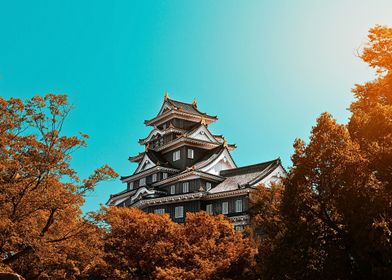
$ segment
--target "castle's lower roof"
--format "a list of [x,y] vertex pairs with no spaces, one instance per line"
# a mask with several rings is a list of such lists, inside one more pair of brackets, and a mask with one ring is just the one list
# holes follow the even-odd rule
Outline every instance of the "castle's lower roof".
[[265,162],[258,164],[252,165],[231,169],[225,170],[220,172],[220,176],[227,178],[224,181],[209,191],[210,194],[223,192],[230,191],[242,188],[252,186],[260,182],[279,166],[281,163],[280,159],[276,159],[276,160]]

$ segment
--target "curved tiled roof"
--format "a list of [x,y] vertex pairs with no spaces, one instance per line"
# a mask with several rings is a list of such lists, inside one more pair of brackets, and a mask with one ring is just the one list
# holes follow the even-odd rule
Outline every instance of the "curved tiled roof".
[[148,135],[148,136],[142,139],[138,139],[140,140],[138,142],[141,144],[145,144],[153,134],[160,134],[161,136],[166,134],[174,132],[180,133],[184,133],[187,131],[184,129],[179,128],[172,126],[174,127],[169,127],[165,129],[159,130],[161,129],[156,128],[151,131]]
[[229,169],[222,171],[221,171],[220,175],[226,177],[238,175],[251,173],[254,172],[259,172],[264,171],[267,167],[272,166],[276,166],[276,167],[281,163],[280,158],[273,160],[256,164],[252,165],[245,166],[237,168]]
[[198,110],[196,104],[191,103],[187,103],[175,100],[169,98],[165,98],[165,100],[162,106],[160,112],[165,104],[169,104],[169,109],[166,111],[164,111],[153,118],[149,120],[145,120],[145,124],[150,125],[151,125],[159,119],[161,119],[171,113],[185,114],[187,116],[195,116],[199,118],[203,118],[212,120],[209,122],[217,120],[219,118],[216,116],[212,116]]
[[265,162],[258,164],[231,169],[225,170],[220,172],[220,176],[227,178],[224,181],[209,191],[209,193],[217,193],[235,190],[240,188],[245,187],[251,186],[260,181],[267,176],[281,164],[280,159],[276,159],[271,161]]
[[198,110],[197,107],[192,104],[179,101],[175,100],[169,98],[168,100],[167,98],[167,102],[173,106],[177,109],[182,110],[182,111],[197,115],[206,115],[206,113],[204,113]]

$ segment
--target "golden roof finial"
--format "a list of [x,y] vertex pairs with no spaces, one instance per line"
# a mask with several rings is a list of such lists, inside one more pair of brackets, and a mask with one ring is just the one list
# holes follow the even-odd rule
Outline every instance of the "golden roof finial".
[[200,121],[202,125],[206,125],[206,121],[204,117],[202,115],[201,120],[202,121]]
[[165,93],[164,99],[166,102],[169,98],[169,94],[167,90]]
[[224,147],[228,147],[228,143],[225,137],[224,136],[222,137],[224,141],[223,144]]
[[194,107],[197,107],[197,102],[196,98],[194,98],[192,104]]

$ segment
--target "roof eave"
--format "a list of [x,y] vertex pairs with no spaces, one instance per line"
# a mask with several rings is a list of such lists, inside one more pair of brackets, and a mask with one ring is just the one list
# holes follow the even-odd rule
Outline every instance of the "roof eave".
[[140,154],[135,156],[131,156],[127,159],[130,161],[133,162],[140,162],[140,159],[141,161],[144,155],[144,153],[140,153]]
[[133,177],[140,178],[138,177],[148,176],[150,173],[153,174],[155,169],[158,172],[165,171],[163,172],[176,173],[180,172],[180,170],[172,168],[161,166],[155,166],[148,169],[142,171],[138,173],[135,173],[129,176],[123,176],[119,179],[124,183],[125,182],[131,181],[129,179]]
[[144,121],[144,124],[150,126],[154,125],[158,123],[163,119],[164,119],[170,116],[171,115],[175,115],[177,114],[178,116],[185,115],[196,118],[200,118],[201,120],[203,117],[207,124],[210,124],[218,120],[218,117],[216,116],[211,116],[207,114],[194,114],[182,111],[175,110],[171,110],[166,113],[159,115],[151,119],[147,120]]

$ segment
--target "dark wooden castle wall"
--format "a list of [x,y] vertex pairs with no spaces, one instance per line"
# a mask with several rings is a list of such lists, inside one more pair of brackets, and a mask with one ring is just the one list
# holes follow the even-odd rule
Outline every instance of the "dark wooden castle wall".
[[[208,181],[201,179],[195,179],[191,180],[183,181],[178,181],[174,183],[161,187],[159,189],[164,191],[168,194],[170,194],[170,190],[172,185],[175,185],[175,194],[182,194],[183,192],[183,183],[185,182],[189,182],[189,192],[187,193],[198,192],[201,186],[202,187],[206,190],[206,182]],[[211,182],[212,186],[212,187],[216,186],[216,183]]]
[[[234,216],[244,214],[248,211],[249,207],[249,199],[248,195],[241,195],[243,196],[225,198],[221,199],[212,200],[208,200],[202,201],[201,209],[206,211],[206,205],[211,204],[213,209],[213,214],[221,214],[222,212],[222,203],[224,202],[228,202],[228,212],[227,216]],[[239,199],[243,200],[242,201],[243,207],[243,211],[241,212],[235,212],[235,201]]]
[[[181,170],[183,170],[187,168],[188,167],[192,166],[205,156],[209,151],[204,150],[199,148],[192,147],[187,145],[184,146],[179,148],[168,152],[164,154],[163,155],[164,159],[169,162],[172,166]],[[180,159],[176,161],[173,161],[173,153],[179,150],[180,152]],[[194,151],[194,158],[189,160],[188,156],[188,149],[193,149]]]
[[[189,212],[197,212],[201,210],[200,207],[200,201],[198,200],[196,201],[191,201],[179,203],[167,204],[155,206],[149,206],[148,208],[144,209],[143,210],[148,213],[154,213],[155,208],[156,209],[165,209],[165,213],[170,215],[171,219],[176,222],[180,223],[184,223],[186,218],[186,213]],[[183,206],[184,208],[184,217],[182,218],[175,218],[175,208],[179,206]]]

